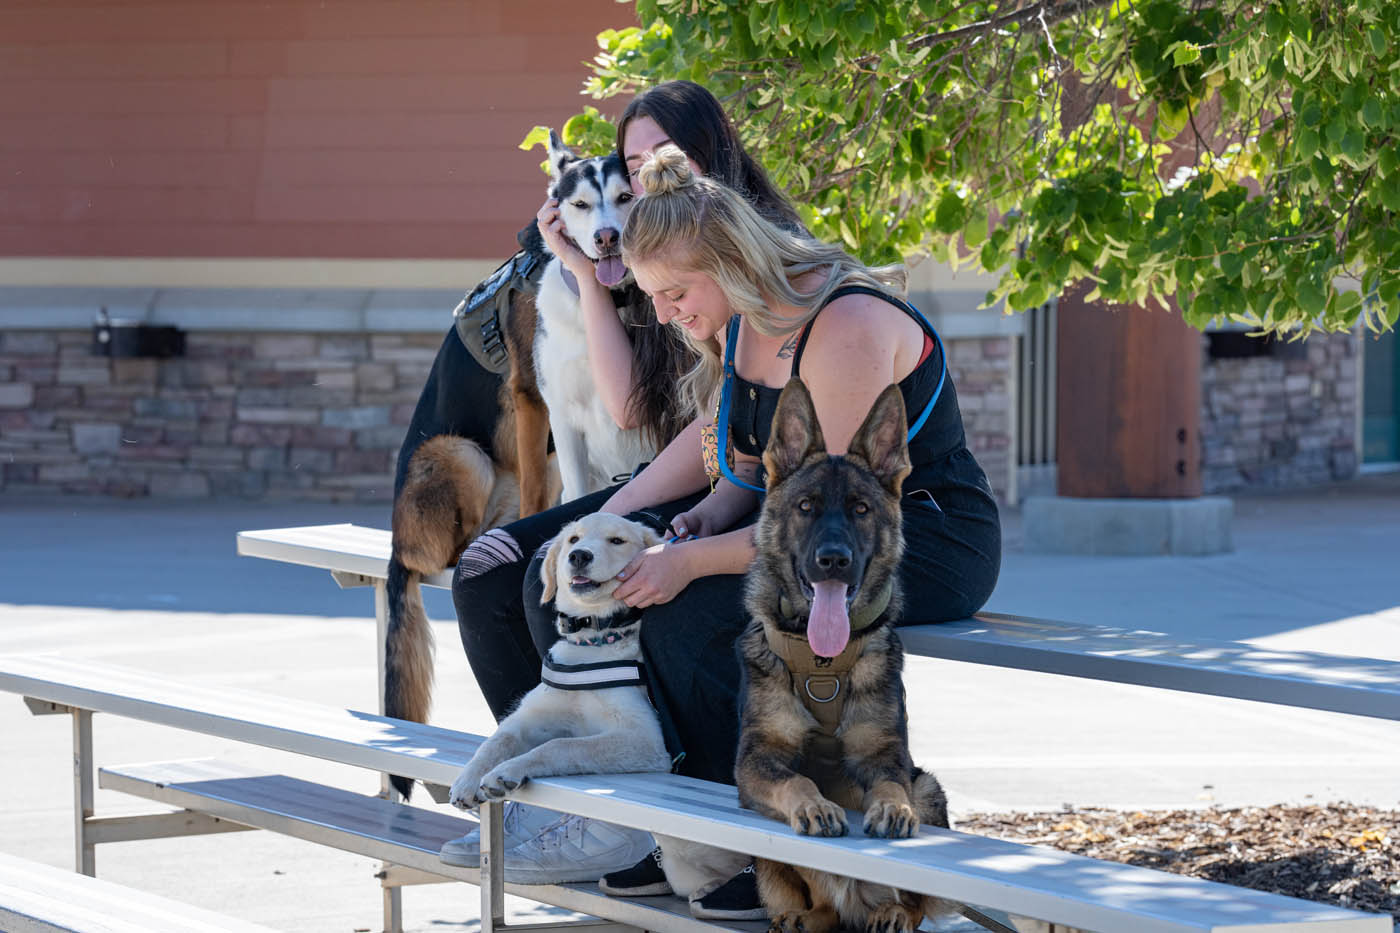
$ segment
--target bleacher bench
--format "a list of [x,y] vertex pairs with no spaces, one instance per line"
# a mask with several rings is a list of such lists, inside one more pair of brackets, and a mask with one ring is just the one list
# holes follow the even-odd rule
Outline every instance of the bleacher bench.
[[[1166,634],[982,612],[969,619],[932,625],[902,626],[899,632],[906,654],[1206,694],[1396,720],[1400,718],[1400,663],[1314,652],[1278,650],[1243,643],[1182,639]],[[238,554],[327,569],[341,586],[372,585],[382,593],[390,550],[390,531],[348,524],[245,531],[237,535]],[[376,599],[381,651],[388,603],[382,597]],[[451,571],[444,571],[424,580],[426,585],[451,588]]]
[[155,933],[272,933],[270,928],[249,923],[78,873],[0,853],[0,931],[7,933]]
[[[553,777],[529,782],[511,795],[516,800],[898,887],[1066,926],[1095,931],[1285,933],[1392,933],[1389,918],[1031,846],[927,827],[911,840],[872,839],[859,833],[860,814],[851,812],[852,835],[834,839],[796,835],[789,827],[738,807],[735,788],[668,774]],[[207,760],[103,767],[100,785],[185,809],[211,822],[204,824],[177,813],[191,832],[222,831],[229,823],[266,829],[386,860],[421,876],[477,882],[482,887],[482,930],[506,929],[500,907],[505,891],[630,926],[665,933],[703,929],[762,930],[758,923],[709,924],[692,919],[680,898],[608,898],[593,885],[505,886],[492,843],[499,843],[500,803],[482,810],[487,846],[481,871],[454,868],[437,861],[438,846],[470,827],[465,819],[283,776],[266,774]],[[0,689],[24,696],[34,712],[67,712],[75,716],[76,801],[90,813],[91,791],[80,787],[92,764],[91,713],[102,712],[447,785],[482,740],[477,736],[318,704],[198,683],[175,682],[134,670],[49,656],[0,656]],[[112,821],[93,816],[79,820],[79,849],[102,841],[172,835],[172,814]]]

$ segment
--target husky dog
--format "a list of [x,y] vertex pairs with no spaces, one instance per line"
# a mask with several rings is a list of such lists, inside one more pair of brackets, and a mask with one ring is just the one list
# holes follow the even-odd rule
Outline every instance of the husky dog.
[[[678,403],[646,413],[648,429],[619,430],[594,390],[576,288],[564,266],[549,253],[533,222],[518,237],[522,250],[464,300],[456,328],[461,340],[450,333],[436,359],[410,424],[396,477],[392,545],[387,584],[389,616],[386,639],[385,715],[425,723],[430,709],[434,673],[432,632],[421,603],[420,578],[454,566],[465,547],[484,531],[545,509],[562,497],[568,501],[607,485],[613,476],[630,472],[690,419],[680,416]],[[639,356],[663,368],[638,378],[673,378],[689,366],[683,339],[657,324],[646,297],[633,283],[620,257],[620,234],[632,196],[623,164],[616,154],[580,160],[551,132],[549,148],[550,197],[558,198],[567,230],[596,265],[596,275],[609,289]],[[395,775],[394,788],[408,798],[412,783]],[[495,424],[483,424],[483,411],[499,412]],[[480,394],[495,393],[498,403],[485,406]],[[547,453],[551,429],[558,456]]]
[[[744,675],[736,779],[741,804],[785,823],[802,834],[837,836],[847,833],[845,807],[863,811],[865,834],[896,839],[916,834],[921,823],[948,827],[946,799],[936,777],[912,764],[909,751],[900,641],[892,628],[902,609],[897,572],[903,550],[900,489],[910,469],[906,439],[907,421],[901,393],[892,385],[881,394],[843,456],[829,456],[808,390],[794,378],[781,393],[764,459],[768,489],[756,531],[757,558],[746,579],[746,604],[751,620],[738,644]],[[756,865],[759,893],[776,933],[828,933],[842,927],[881,933],[912,933],[926,917],[950,909],[941,900],[827,873],[760,859]]]
[[[639,428],[619,429],[594,386],[576,281],[557,257],[546,267],[536,302],[539,322],[534,347],[537,380],[549,412],[549,422],[557,455],[565,502],[608,485],[616,477],[629,475],[638,464],[653,457],[657,449]],[[558,200],[565,228],[578,247],[593,261],[597,280],[612,290],[631,284],[631,275],[621,259],[621,234],[633,197],[624,164],[616,153],[590,159],[578,159],[552,131],[549,138],[550,197]],[[618,310],[625,325],[642,324],[651,312],[643,294],[633,286],[630,297]]]

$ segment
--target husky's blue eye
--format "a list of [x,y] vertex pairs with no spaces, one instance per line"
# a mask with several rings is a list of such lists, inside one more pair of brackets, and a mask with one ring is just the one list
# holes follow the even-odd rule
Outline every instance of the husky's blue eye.
[[805,497],[799,500],[798,505],[799,510],[805,512],[810,512],[812,509],[812,503],[810,499]]

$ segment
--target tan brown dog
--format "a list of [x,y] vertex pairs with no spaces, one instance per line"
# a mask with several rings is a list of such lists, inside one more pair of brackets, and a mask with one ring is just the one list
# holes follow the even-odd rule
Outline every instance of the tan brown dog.
[[[422,603],[420,579],[455,566],[467,544],[486,530],[545,509],[559,498],[561,483],[549,449],[549,415],[537,384],[533,350],[537,319],[532,280],[521,271],[496,284],[497,291],[484,300],[497,302],[500,307],[475,310],[474,318],[489,313],[504,380],[489,373],[485,362],[473,360],[459,326],[449,333],[428,377],[408,430],[396,477],[387,583],[389,621],[386,641],[385,714],[397,718],[426,722],[431,703],[434,674],[432,633]],[[527,266],[536,279],[549,254],[535,242],[507,263],[512,268]],[[395,776],[394,789],[408,798],[412,783]],[[493,412],[496,422],[483,431],[480,411]],[[490,433],[490,452],[470,437]],[[474,391],[495,393],[494,404],[472,396]],[[464,301],[464,306],[495,281],[495,275]]]
[[[892,627],[902,608],[897,572],[903,549],[900,503],[902,481],[909,471],[906,413],[898,387],[883,391],[843,456],[829,456],[808,390],[795,378],[784,389],[776,410],[772,435],[763,458],[767,473],[767,494],[756,532],[758,556],[746,579],[746,604],[751,620],[738,643],[745,674],[736,775],[741,805],[786,822],[798,833],[838,837],[847,833],[846,807],[863,811],[865,834],[896,839],[916,834],[920,823],[948,826],[946,799],[936,777],[913,766],[909,752],[900,642]],[[927,915],[948,909],[940,900],[831,874],[759,859],[756,867],[760,896],[772,920],[771,929],[783,933],[829,933],[842,925],[882,933],[911,933]]]

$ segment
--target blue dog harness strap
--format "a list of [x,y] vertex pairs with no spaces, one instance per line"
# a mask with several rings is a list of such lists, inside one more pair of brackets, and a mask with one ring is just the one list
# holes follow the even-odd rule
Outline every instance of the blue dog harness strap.
[[628,686],[646,686],[645,665],[639,660],[627,660],[581,664],[561,664],[554,662],[551,656],[547,655],[542,665],[541,678],[542,682],[554,688],[566,690],[594,690]]
[[[734,362],[740,321],[736,313],[727,324],[726,344],[723,361],[723,376],[717,420],[718,442],[718,466],[723,477],[735,485],[763,494],[766,489],[739,479],[728,463],[729,425],[732,389],[736,374]],[[946,383],[948,369],[946,352],[939,335],[921,311],[907,302],[867,286],[844,286],[833,291],[826,303],[848,294],[858,293],[872,295],[891,302],[914,318],[925,332],[932,336],[937,345],[942,365],[938,381],[932,395],[917,419],[910,424],[907,440],[912,441],[931,415]],[[794,371],[799,364],[801,352],[805,345],[808,331],[804,331],[794,362]]]

